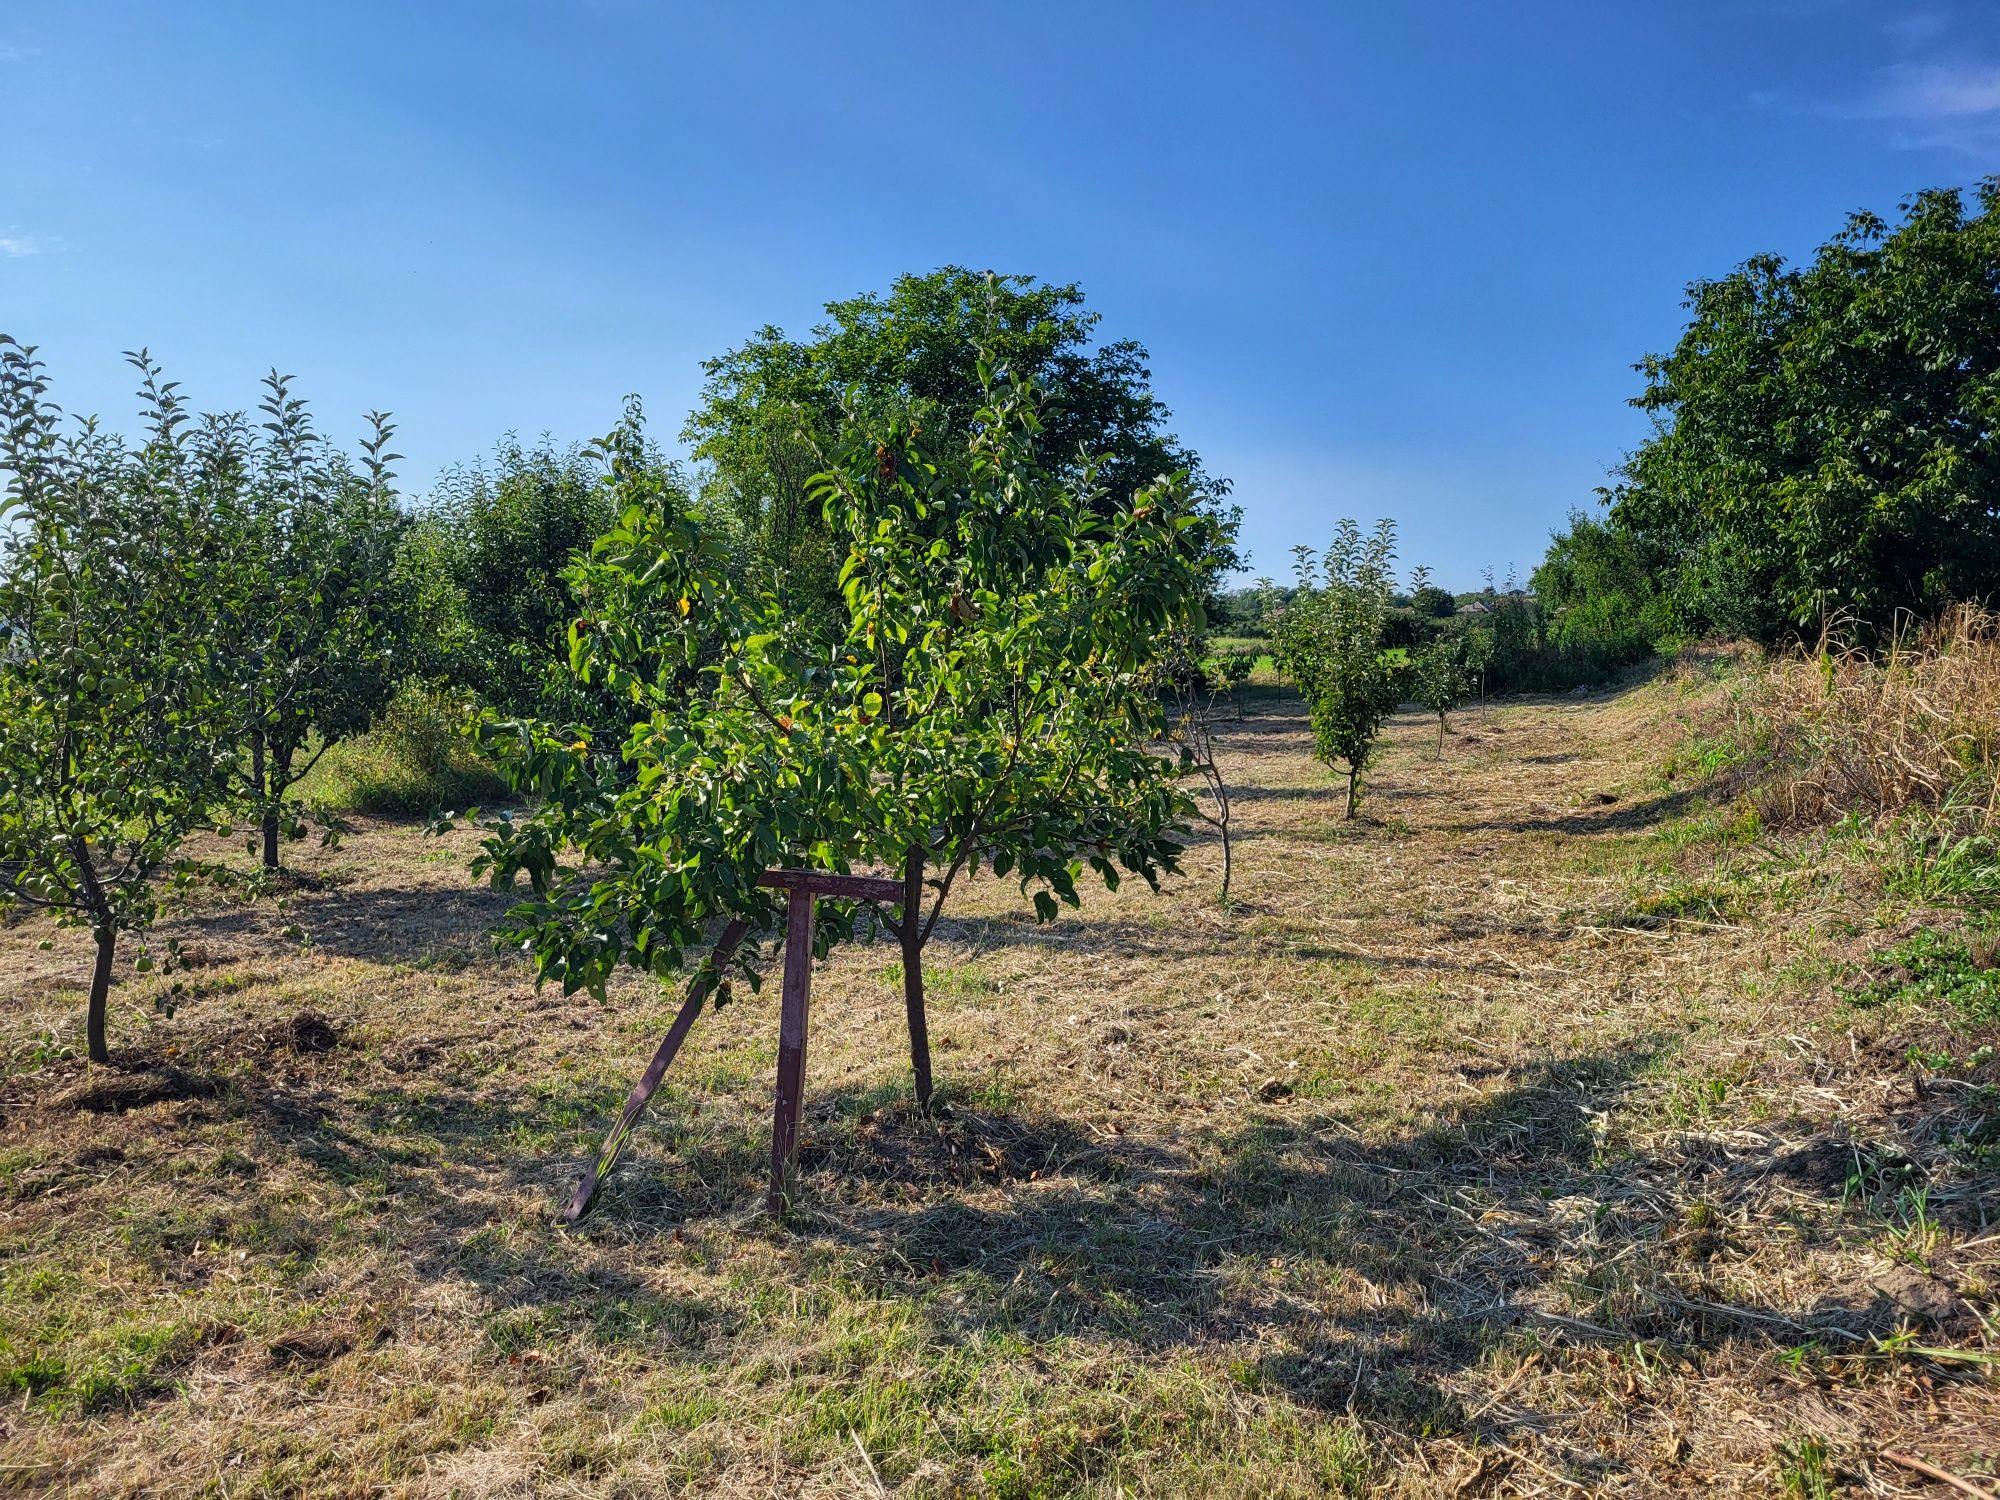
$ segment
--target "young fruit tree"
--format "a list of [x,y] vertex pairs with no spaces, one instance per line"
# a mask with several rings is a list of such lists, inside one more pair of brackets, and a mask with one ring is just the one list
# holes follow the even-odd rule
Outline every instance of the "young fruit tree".
[[1474,673],[1468,658],[1465,634],[1446,631],[1421,649],[1411,662],[1410,675],[1411,695],[1436,716],[1438,723],[1438,755],[1442,757],[1447,731],[1447,714],[1462,703],[1471,691]]
[[[578,730],[487,717],[481,741],[536,807],[527,817],[490,819],[480,865],[499,884],[525,872],[532,888],[502,933],[534,953],[539,976],[599,992],[619,962],[666,974],[718,917],[769,930],[775,901],[756,881],[771,866],[886,867],[901,875],[906,901],[874,916],[899,942],[918,1100],[928,1109],[932,1091],[921,956],[955,883],[984,867],[1017,881],[1043,921],[1076,901],[1085,867],[1115,888],[1123,870],[1153,883],[1175,864],[1186,806],[1176,761],[1156,748],[1163,714],[1146,672],[1158,640],[1198,611],[1208,522],[1183,478],[1166,477],[1104,513],[1090,481],[1053,477],[1037,461],[1035,391],[999,380],[981,363],[987,398],[962,438],[928,448],[908,412],[849,410],[812,491],[846,550],[839,576],[839,638],[739,577],[696,505],[647,463],[636,412],[602,445],[621,518],[574,574],[584,612],[571,630],[571,668],[628,696],[635,724],[622,746],[594,748]],[[824,902],[821,947],[854,931],[855,907]]]
[[1340,522],[1334,540],[1316,566],[1311,549],[1296,548],[1299,585],[1292,599],[1270,618],[1274,658],[1305,696],[1319,758],[1347,775],[1346,819],[1353,819],[1358,807],[1361,779],[1381,727],[1402,699],[1406,665],[1384,650],[1384,632],[1393,585],[1396,529],[1386,517],[1365,537],[1351,517]]
[[903,983],[919,1102],[928,1109],[931,1088],[921,956],[956,881],[985,867],[1016,881],[1044,922],[1078,901],[1077,880],[1086,867],[1113,890],[1127,871],[1156,886],[1160,872],[1176,870],[1187,800],[1178,787],[1178,760],[1156,745],[1165,725],[1152,667],[1170,636],[1198,621],[1211,556],[1233,540],[1183,473],[1161,477],[1119,499],[1106,495],[1091,464],[1059,474],[1042,467],[1039,396],[1027,383],[999,383],[983,358],[977,368],[985,399],[965,438],[926,449],[916,419],[852,414],[816,491],[849,547],[840,578],[846,612],[845,695],[858,698],[870,801],[864,858],[903,869],[906,915],[885,921],[902,948]]
[[188,832],[213,822],[226,796],[230,748],[208,631],[205,577],[200,566],[207,458],[182,430],[188,420],[170,384],[162,384],[143,354],[137,356],[150,431],[145,445],[130,451],[88,422],[66,433],[33,350],[0,335],[0,464],[7,476],[0,531],[0,908],[25,905],[91,930],[97,947],[86,1002],[87,1051],[93,1062],[108,1062],[105,1013],[120,932],[144,932],[155,916],[158,880],[173,871],[177,848]]
[[1204,683],[1212,699],[1223,694],[1229,698],[1233,716],[1240,721],[1243,717],[1242,692],[1254,671],[1258,653],[1253,650],[1234,648],[1214,652],[1203,660]]
[[210,475],[209,560],[214,581],[215,657],[241,721],[234,799],[253,821],[265,871],[280,869],[280,838],[302,838],[307,828],[290,791],[333,744],[367,729],[394,691],[406,589],[395,566],[403,521],[390,488],[390,423],[383,413],[371,413],[360,471],[313,429],[304,402],[292,394],[287,378],[269,374],[261,430],[236,417],[208,418],[200,437]]

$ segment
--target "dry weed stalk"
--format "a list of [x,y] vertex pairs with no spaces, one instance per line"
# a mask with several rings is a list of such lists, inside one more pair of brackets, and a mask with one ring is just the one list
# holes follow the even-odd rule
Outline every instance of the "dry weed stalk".
[[1884,655],[1837,645],[1829,634],[1816,651],[1776,662],[1753,691],[1751,716],[1765,812],[1778,822],[1824,822],[1855,811],[1882,817],[1917,809],[1945,815],[1958,833],[1991,831],[2000,821],[2000,779],[1996,779],[1996,751],[2000,751],[2000,616],[1976,605],[1960,605],[1927,626],[1898,633]]

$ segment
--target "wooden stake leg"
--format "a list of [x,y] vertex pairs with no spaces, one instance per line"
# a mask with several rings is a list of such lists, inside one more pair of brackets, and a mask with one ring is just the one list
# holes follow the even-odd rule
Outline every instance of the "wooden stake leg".
[[726,969],[750,926],[746,919],[738,918],[729,921],[704,967],[691,984],[680,1011],[644,1073],[632,1089],[620,1117],[579,1182],[560,1220],[574,1225],[587,1213],[599,1188],[618,1162],[635,1126],[701,1010],[706,999]]
[[816,897],[810,888],[793,888],[788,892],[787,923],[771,1165],[772,1172],[766,1207],[775,1214],[784,1212],[786,1178],[796,1151],[806,1060],[813,938]]
[[[784,1211],[785,1179],[796,1152],[804,1082],[814,920],[817,895],[824,894],[850,900],[890,902],[905,898],[905,884],[887,878],[805,870],[766,870],[759,878],[759,886],[787,891],[787,941],[782,1000],[778,1082],[774,1113],[771,1186],[767,1202],[774,1213]],[[750,921],[737,917],[727,925],[702,972],[692,981],[681,1009],[647,1069],[629,1095],[625,1107],[560,1216],[563,1222],[574,1224],[588,1212],[601,1185],[615,1167],[637,1123],[710,994],[750,929]],[[911,910],[904,911],[905,925],[914,918]]]

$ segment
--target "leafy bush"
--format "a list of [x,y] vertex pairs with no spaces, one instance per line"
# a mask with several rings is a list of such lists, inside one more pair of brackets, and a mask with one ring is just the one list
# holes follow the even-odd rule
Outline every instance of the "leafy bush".
[[1440,633],[1462,638],[1466,659],[1480,694],[1545,693],[1605,685],[1651,655],[1646,651],[1634,656],[1583,635],[1560,638],[1544,602],[1531,594],[1517,592],[1476,595],[1484,611],[1442,622]]
[[1274,605],[1289,597],[1289,590],[1279,592],[1267,581],[1257,586],[1239,588],[1215,594],[1207,602],[1208,622],[1222,637],[1263,639],[1266,616]]
[[[464,689],[503,713],[600,720],[606,733],[623,731],[622,705],[582,689],[564,669],[567,629],[579,610],[566,574],[616,517],[596,466],[581,448],[526,447],[511,438],[501,443],[489,464],[453,470],[440,482],[405,542],[402,569],[416,595],[421,649],[410,664],[414,674]],[[674,465],[649,448],[644,461],[663,483],[680,484]]]
[[1625,525],[1573,510],[1568,531],[1557,533],[1532,579],[1545,652],[1551,651],[1602,677],[1657,653],[1676,633],[1665,589],[1670,561]]
[[1256,650],[1232,647],[1217,649],[1211,642],[1211,649],[1202,662],[1202,686],[1210,696],[1227,695],[1240,711],[1239,691],[1248,681],[1259,658]]
[[1455,615],[1457,607],[1456,597],[1439,586],[1424,582],[1416,586],[1411,593],[1409,608],[1414,615],[1429,619],[1448,619]]
[[306,801],[335,813],[360,813],[384,816],[424,816],[442,809],[496,801],[506,796],[507,785],[487,760],[480,757],[464,734],[471,710],[464,694],[412,681],[403,683],[373,731],[332,747],[298,789]]

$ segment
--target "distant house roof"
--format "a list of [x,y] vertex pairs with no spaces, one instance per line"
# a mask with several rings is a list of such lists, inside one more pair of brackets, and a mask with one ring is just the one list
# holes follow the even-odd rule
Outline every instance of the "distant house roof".
[[1456,614],[1461,615],[1483,615],[1491,612],[1489,606],[1481,601],[1474,601],[1458,607]]

